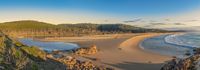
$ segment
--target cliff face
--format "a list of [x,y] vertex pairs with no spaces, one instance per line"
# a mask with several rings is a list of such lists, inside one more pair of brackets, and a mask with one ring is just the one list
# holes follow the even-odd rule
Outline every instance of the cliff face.
[[7,36],[0,32],[0,70],[41,70],[39,69],[48,70],[65,70],[66,66],[61,63],[57,62],[58,61],[51,60],[46,58],[46,53],[42,51],[35,47],[30,47],[22,44],[7,37]]

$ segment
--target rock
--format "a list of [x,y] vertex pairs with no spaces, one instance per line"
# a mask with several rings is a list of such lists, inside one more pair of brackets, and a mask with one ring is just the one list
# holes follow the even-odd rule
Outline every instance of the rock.
[[52,54],[47,54],[46,57],[49,58],[54,58]]
[[198,54],[194,54],[196,55],[193,55],[189,57],[184,59],[180,59],[174,58],[172,60],[165,64],[164,65],[161,69],[162,70],[196,70],[197,63],[200,61],[200,55]]
[[67,67],[66,66],[67,70],[113,70],[115,69],[104,67],[100,67],[95,65],[90,61],[81,61],[76,59],[76,58],[69,56],[64,56],[66,57],[58,58],[57,61],[64,63]]
[[2,66],[0,66],[0,70],[4,70],[6,69]]
[[[51,55],[46,55],[46,53],[41,50],[37,48],[32,47],[24,45],[23,44],[16,41],[3,34],[2,35],[0,31],[0,70],[66,70],[66,66],[59,62],[52,60],[46,59],[47,56],[49,57],[53,57]],[[42,58],[42,61],[39,61],[37,60],[41,60]]]
[[75,51],[75,54],[80,55],[89,55],[96,54],[98,51],[96,45],[92,45],[91,47],[85,48],[80,48]]
[[75,53],[75,54],[80,55],[82,55],[86,53],[86,49],[82,48],[80,48],[76,50]]
[[97,49],[96,45],[92,45],[94,46],[89,47],[87,54],[96,54],[98,50]]
[[53,49],[52,54],[60,54],[62,52],[58,50],[54,50]]

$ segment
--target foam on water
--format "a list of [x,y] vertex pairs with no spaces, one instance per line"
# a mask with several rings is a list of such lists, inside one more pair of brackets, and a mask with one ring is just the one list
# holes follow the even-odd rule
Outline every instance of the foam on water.
[[193,51],[194,46],[195,47],[199,47],[198,44],[199,46],[200,38],[200,34],[195,34],[195,36],[192,34],[173,34],[175,35],[170,34],[167,34],[163,35],[155,37],[145,39],[142,43],[141,41],[141,46],[144,50],[152,52],[161,54],[166,55],[174,56],[179,57],[185,57],[186,52],[187,53],[191,53],[192,55]]
[[168,43],[182,46],[189,48],[200,48],[200,34],[198,33],[186,33],[184,34],[178,34],[170,35],[165,37],[165,41]]

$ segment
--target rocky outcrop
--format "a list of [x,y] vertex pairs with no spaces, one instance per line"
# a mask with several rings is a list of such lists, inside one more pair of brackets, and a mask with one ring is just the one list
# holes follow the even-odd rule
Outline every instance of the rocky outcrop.
[[75,51],[75,54],[80,55],[89,55],[96,54],[98,51],[97,47],[95,46],[97,45],[92,45],[91,47],[85,48],[80,48]]
[[175,56],[172,60],[165,64],[164,65],[161,69],[162,70],[197,70],[197,69],[199,65],[198,64],[200,61],[200,52],[199,54],[200,49],[195,49],[194,54],[195,55],[192,55],[186,58],[180,59],[182,58],[175,58]]
[[16,41],[11,39],[7,36],[0,32],[0,70],[42,70],[40,69],[45,70],[65,70],[66,68],[66,66],[59,62],[51,60],[46,58],[46,54],[45,52],[41,50],[36,47],[30,47],[22,44]]
[[111,68],[97,66],[95,65],[90,61],[82,61],[78,60],[73,57],[69,56],[64,57],[55,59],[58,60],[60,62],[64,63],[66,65],[67,69],[68,70],[115,70]]

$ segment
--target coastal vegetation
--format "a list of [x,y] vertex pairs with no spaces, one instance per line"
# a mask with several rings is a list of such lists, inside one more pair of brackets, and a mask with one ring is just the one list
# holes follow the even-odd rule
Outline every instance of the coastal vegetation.
[[102,34],[106,34],[123,33],[138,33],[155,32],[169,32],[165,30],[155,29],[148,29],[139,27],[131,26],[133,25],[119,24],[93,24],[89,23],[71,24],[61,24],[55,25],[43,22],[29,20],[25,20],[23,21],[17,21],[1,23],[0,26],[0,30],[7,34],[7,35],[15,37],[20,37],[18,36],[27,37],[52,37],[75,36],[91,35]]
[[62,67],[62,63],[59,63],[55,61],[48,62],[50,61],[44,61],[43,59],[45,58],[46,54],[41,50],[35,47],[31,47],[27,46],[15,41],[15,40],[10,39],[8,36],[2,33],[0,33],[0,70],[32,70],[45,69],[49,67],[48,65],[44,66],[43,64],[52,63],[53,65],[51,66],[55,68],[52,69],[55,69],[59,67],[60,67],[59,69],[65,68],[67,67]]

